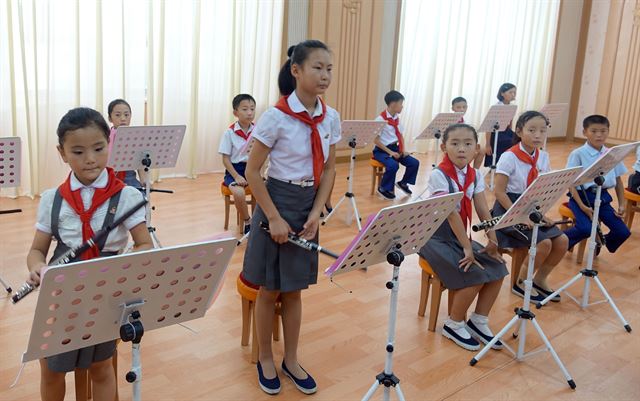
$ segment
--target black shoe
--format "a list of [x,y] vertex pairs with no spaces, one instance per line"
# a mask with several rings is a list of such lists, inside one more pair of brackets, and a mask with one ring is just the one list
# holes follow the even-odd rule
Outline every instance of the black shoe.
[[[555,290],[548,291],[539,286],[534,282],[533,283],[533,288],[540,294],[544,296],[545,298],[552,294]],[[562,297],[558,294],[549,301],[553,302],[560,302]]]
[[384,191],[380,186],[377,191],[378,191],[378,194],[387,200],[394,200],[395,198],[395,194],[389,191]]
[[[493,338],[493,337],[486,335],[469,319],[466,323],[466,327],[470,334],[484,344],[488,344]],[[499,350],[503,349],[504,347],[503,343],[499,339],[492,347],[492,349]]]
[[443,327],[442,335],[447,338],[451,339],[455,343],[461,347],[468,350],[473,351],[480,349],[480,343],[475,339],[471,336],[467,339],[464,338],[458,335],[454,330],[450,328],[445,324]]
[[285,374],[287,376],[292,380],[298,390],[308,395],[315,393],[317,390],[317,386],[315,380],[301,366],[301,369],[307,374],[307,378],[303,379],[300,379],[294,376],[288,369],[283,361],[281,366],[282,370]]
[[412,195],[412,191],[409,188],[408,184],[404,183],[400,181],[396,183],[396,186],[401,190],[408,195]]
[[263,374],[262,368],[260,362],[258,361],[257,365],[259,384],[262,390],[266,393],[272,395],[279,394],[281,387],[281,385],[277,372],[275,378],[271,379],[267,379]]
[[[531,293],[530,298],[530,303],[535,303],[543,301],[545,298],[543,295],[539,294],[535,294]],[[521,297],[524,298],[524,289],[523,289],[517,285],[519,284],[515,284],[512,288],[512,293]]]

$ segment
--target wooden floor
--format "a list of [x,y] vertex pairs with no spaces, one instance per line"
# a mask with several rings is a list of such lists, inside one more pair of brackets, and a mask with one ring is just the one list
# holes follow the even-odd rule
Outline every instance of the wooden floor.
[[[507,351],[491,351],[474,367],[468,366],[473,353],[463,350],[441,336],[441,324],[446,315],[446,302],[442,305],[436,333],[427,332],[428,315],[422,319],[417,315],[420,287],[420,272],[415,255],[408,257],[401,268],[394,374],[400,378],[406,400],[640,400],[640,228],[637,218],[631,239],[614,255],[604,252],[596,261],[603,282],[634,330],[631,334],[626,333],[607,303],[582,310],[566,298],[538,312],[539,322],[577,384],[577,390],[571,391],[549,353],[538,354],[522,362],[515,361]],[[363,396],[384,365],[389,293],[384,286],[392,271],[385,265],[378,265],[365,272],[356,272],[338,277],[336,281],[350,293],[321,276],[318,284],[303,293],[304,307],[300,355],[303,366],[314,375],[319,387],[318,393],[310,397],[302,395],[282,374],[283,387],[278,400],[357,400]],[[144,400],[274,400],[258,388],[256,369],[250,362],[250,347],[240,347],[241,303],[235,287],[235,280],[241,268],[244,249],[241,245],[234,255],[220,296],[204,318],[186,323],[198,334],[177,326],[145,333],[142,343],[142,392]],[[223,230],[223,201],[218,190],[222,174],[210,174],[195,179],[169,179],[156,186],[176,190],[174,195],[154,194],[152,201],[157,207],[152,220],[165,247],[204,239]],[[35,400],[39,398],[39,365],[28,363],[17,386],[8,389],[20,367],[20,357],[27,344],[36,297],[32,296],[13,306],[9,299],[0,299],[0,400]],[[22,207],[24,213],[0,216],[0,275],[16,287],[25,281],[25,258],[33,236],[37,200],[1,198],[0,209]],[[355,191],[360,212],[365,216],[390,204],[370,194],[370,169],[367,161],[357,162]],[[321,230],[321,244],[334,251],[341,252],[357,233],[356,225],[346,226],[342,217],[348,208],[344,207],[339,216]],[[512,318],[514,307],[521,305],[521,299],[511,294],[506,279],[491,316],[491,325],[496,331]],[[568,253],[550,278],[554,286],[563,283],[580,269],[573,255]],[[119,379],[120,400],[131,400],[131,387],[123,378],[130,364],[130,349],[121,343]],[[550,143],[552,165],[556,168],[563,167],[569,152],[577,143]],[[345,190],[348,165],[340,164],[333,198],[335,204]],[[418,154],[422,163],[416,191],[421,191],[426,182],[432,159]],[[541,342],[530,327],[527,339],[527,351],[539,346]],[[67,376],[67,400],[74,400],[72,375]],[[277,362],[282,358],[282,341],[273,344]],[[321,270],[330,265],[331,260],[321,256]],[[581,289],[576,285],[570,292],[577,295]],[[383,399],[379,391],[374,399]]]

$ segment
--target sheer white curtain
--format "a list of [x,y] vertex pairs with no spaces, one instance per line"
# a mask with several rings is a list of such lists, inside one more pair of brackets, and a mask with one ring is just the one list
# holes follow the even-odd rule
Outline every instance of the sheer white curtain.
[[560,0],[452,0],[448,1],[430,0],[404,0],[402,10],[396,88],[406,97],[403,117],[408,133],[406,142],[421,151],[434,148],[434,141],[413,143],[411,138],[419,133],[438,112],[451,111],[451,100],[460,95],[467,99],[469,108],[465,117],[466,122],[478,126],[489,107],[497,102],[496,96],[499,86],[505,82],[512,82],[518,89],[516,103],[519,107],[518,112],[542,107],[548,96],[559,6]]
[[146,100],[147,124],[187,124],[187,133],[176,169],[159,172],[163,175],[193,176],[197,173],[222,169],[217,152],[219,137],[232,120],[231,99],[237,92],[249,92],[256,97],[259,113],[278,97],[276,80],[281,56],[283,0],[256,1],[187,1],[83,0],[29,1],[7,0],[0,4],[0,136],[20,136],[23,141],[22,187],[15,190],[3,190],[1,195],[33,195],[60,183],[69,171],[57,154],[55,129],[61,117],[68,109],[79,106],[92,107],[106,114],[107,103],[115,98],[124,97],[132,106],[132,125],[144,124]]

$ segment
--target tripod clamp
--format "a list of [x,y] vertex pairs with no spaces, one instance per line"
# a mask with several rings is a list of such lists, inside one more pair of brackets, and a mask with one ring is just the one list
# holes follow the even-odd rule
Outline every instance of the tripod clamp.
[[120,336],[121,340],[125,342],[131,342],[133,348],[132,369],[126,373],[125,378],[128,383],[132,383],[139,382],[141,378],[141,369],[139,357],[139,349],[141,340],[144,333],[144,328],[142,322],[139,320],[141,316],[138,307],[142,306],[147,301],[142,300],[123,305],[123,309],[121,317]]

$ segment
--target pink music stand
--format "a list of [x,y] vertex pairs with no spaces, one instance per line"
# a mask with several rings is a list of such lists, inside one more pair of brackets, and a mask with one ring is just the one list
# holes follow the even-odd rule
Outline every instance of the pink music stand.
[[566,378],[567,382],[572,389],[576,387],[575,383],[536,320],[535,315],[530,311],[529,306],[532,287],[532,278],[536,252],[538,231],[544,215],[566,191],[579,173],[581,169],[579,167],[559,170],[539,175],[535,180],[500,219],[492,229],[496,230],[519,224],[533,224],[531,243],[529,250],[527,277],[525,281],[525,290],[523,306],[515,310],[515,315],[470,362],[471,367],[475,365],[508,330],[519,322],[514,338],[520,333],[518,349],[516,353],[504,342],[504,346],[515,356],[516,360],[521,361],[526,357],[540,351],[534,351],[527,354],[524,353],[526,334],[526,322],[531,322],[548,350]]
[[387,262],[393,266],[392,278],[385,286],[391,290],[385,368],[377,377],[362,401],[370,400],[380,384],[384,386],[384,399],[388,401],[390,394],[390,386],[394,388],[400,401],[405,399],[399,384],[399,378],[393,374],[393,356],[399,282],[399,268],[405,256],[418,252],[419,248],[427,241],[455,208],[462,197],[462,192],[427,199],[385,208],[370,217],[363,228],[340,256],[324,273],[330,277],[384,262]]
[[436,143],[435,158],[432,167],[434,167],[438,164],[439,144],[439,140],[446,129],[451,125],[458,123],[465,113],[457,112],[448,112],[446,113],[438,113],[425,129],[420,134],[414,138],[414,140],[429,139],[435,139]]
[[[581,271],[566,283],[535,306],[539,308],[547,303],[555,296],[564,291],[579,279],[584,277],[584,286],[581,301],[579,301],[566,291],[566,295],[583,308],[604,302],[608,302],[622,323],[627,333],[632,331],[631,327],[622,314],[598,277],[599,272],[593,269],[593,260],[595,256],[596,240],[596,234],[599,218],[601,199],[602,186],[604,182],[604,175],[610,171],[626,157],[630,152],[635,151],[640,144],[640,142],[633,143],[620,145],[611,148],[597,159],[593,164],[585,168],[582,172],[576,179],[572,186],[579,186],[589,182],[595,182],[596,186],[596,192],[587,259],[587,267]],[[589,303],[590,279],[594,281],[605,298],[605,300]]]
[[[123,171],[145,169],[145,198],[150,200],[151,185],[149,172],[150,168],[173,168],[176,164],[186,129],[186,125],[169,125],[165,126],[119,126],[116,132],[112,148],[109,155],[108,165],[112,167],[117,171]],[[156,235],[156,229],[151,224],[151,211],[153,207],[148,206],[146,210],[146,222],[155,247],[162,247]]]
[[236,246],[236,239],[232,237],[219,240],[146,251],[68,264],[47,269],[43,274],[33,323],[27,349],[22,358],[22,363],[120,338],[124,341],[132,341],[132,369],[127,375],[127,381],[133,384],[133,400],[140,401],[140,340],[144,331],[153,330],[203,317],[213,301],[221,285],[225,271]]
[[[348,182],[348,189],[332,210],[321,223],[325,225],[338,209],[345,200],[349,200],[352,206],[358,230],[362,229],[360,215],[357,208],[355,197],[353,193],[353,181],[355,162],[356,157],[355,152],[356,148],[363,148],[368,144],[373,142],[375,138],[379,135],[386,123],[382,121],[354,120],[348,120],[342,122],[341,130],[342,134],[342,140],[337,144],[339,149],[351,149],[349,173],[347,178]],[[350,225],[350,220],[346,222]]]
[[[544,106],[540,109],[540,113],[542,113],[547,118],[549,122],[549,127],[548,125],[549,131],[552,127],[554,122],[556,122],[558,118],[564,114],[568,108],[568,103],[549,103]],[[547,149],[546,148],[547,139],[551,132],[548,132],[545,138],[544,144],[543,148]]]
[[490,189],[494,190],[494,181],[497,158],[497,147],[499,131],[504,131],[512,121],[517,110],[517,105],[507,105],[499,104],[491,106],[477,132],[492,132],[494,135],[494,151],[492,155],[492,159],[490,183]]
[[[5,137],[0,139],[0,188],[12,188],[19,187],[20,183],[21,159],[21,139],[18,137]],[[21,209],[11,209],[7,210],[0,210],[0,214],[18,213],[22,211]]]

